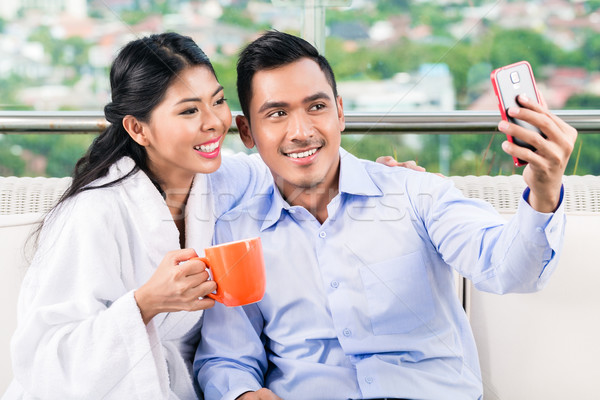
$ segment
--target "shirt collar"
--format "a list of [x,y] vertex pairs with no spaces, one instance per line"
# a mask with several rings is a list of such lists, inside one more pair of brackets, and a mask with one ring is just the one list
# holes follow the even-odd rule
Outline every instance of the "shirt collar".
[[365,167],[365,162],[359,159],[340,147],[340,179],[339,184],[340,192],[354,195],[367,196],[382,196],[383,192],[379,188],[373,181]]
[[[365,168],[364,162],[340,147],[339,153],[340,157],[340,169],[339,188],[340,192],[352,195],[365,196],[382,196],[383,192],[379,188],[373,181]],[[280,192],[273,183],[271,194],[267,196],[270,206],[266,211],[260,231],[264,231],[278,222],[285,210],[289,210],[292,206],[283,198]]]

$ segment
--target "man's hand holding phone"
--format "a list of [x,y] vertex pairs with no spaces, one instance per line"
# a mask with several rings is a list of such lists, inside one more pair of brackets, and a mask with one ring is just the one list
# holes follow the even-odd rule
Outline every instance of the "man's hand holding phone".
[[507,135],[529,144],[534,147],[535,151],[529,148],[520,146],[513,142],[507,141],[502,143],[503,150],[514,158],[528,163],[523,172],[523,177],[526,183],[531,190],[528,201],[535,210],[549,213],[555,211],[559,203],[563,176],[577,137],[577,130],[550,112],[540,95],[540,104],[520,94],[518,100],[518,106],[509,107],[507,113],[509,117],[528,123],[540,130],[544,136],[537,131],[531,130],[512,122],[504,120],[499,123],[498,129]]

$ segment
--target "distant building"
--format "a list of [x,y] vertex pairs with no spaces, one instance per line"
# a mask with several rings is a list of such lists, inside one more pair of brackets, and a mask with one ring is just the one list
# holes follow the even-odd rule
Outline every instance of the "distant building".
[[452,76],[446,64],[423,64],[416,73],[399,73],[392,79],[377,81],[358,81],[338,82],[338,91],[344,100],[344,109],[348,111],[369,112],[377,112],[381,113],[392,112],[449,111],[456,109],[456,96]]
[[76,18],[85,18],[87,15],[87,0],[5,0],[0,3],[0,17],[7,20],[11,20],[15,18],[21,10],[25,11],[32,10],[38,10],[47,15],[67,14]]
[[337,37],[341,38],[345,40],[364,40],[369,39],[369,33],[367,28],[362,24],[358,22],[350,21],[352,22],[339,22],[331,23],[329,27],[329,32],[328,36]]

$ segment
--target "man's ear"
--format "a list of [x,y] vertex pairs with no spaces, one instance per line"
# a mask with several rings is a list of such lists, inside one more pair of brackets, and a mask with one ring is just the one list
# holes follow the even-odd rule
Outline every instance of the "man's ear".
[[253,140],[249,123],[246,117],[239,114],[236,118],[236,124],[238,128],[239,134],[242,141],[247,148],[252,149],[255,145],[254,140]]
[[146,132],[142,123],[134,117],[130,115],[126,115],[123,119],[122,123],[124,128],[132,139],[137,143],[142,146],[148,146],[149,142],[148,138],[146,136]]
[[341,96],[337,96],[336,102],[337,104],[338,122],[340,130],[342,133],[345,129],[345,117],[343,107],[343,103],[342,98]]

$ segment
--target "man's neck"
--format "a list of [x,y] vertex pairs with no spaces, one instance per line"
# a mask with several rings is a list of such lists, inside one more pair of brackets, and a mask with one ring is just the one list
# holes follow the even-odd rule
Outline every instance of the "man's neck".
[[285,200],[292,206],[301,206],[308,210],[321,224],[328,218],[328,212],[327,207],[330,202],[339,193],[339,174],[338,172],[330,182],[324,182],[314,187],[308,188],[293,187],[282,185],[277,185]]

